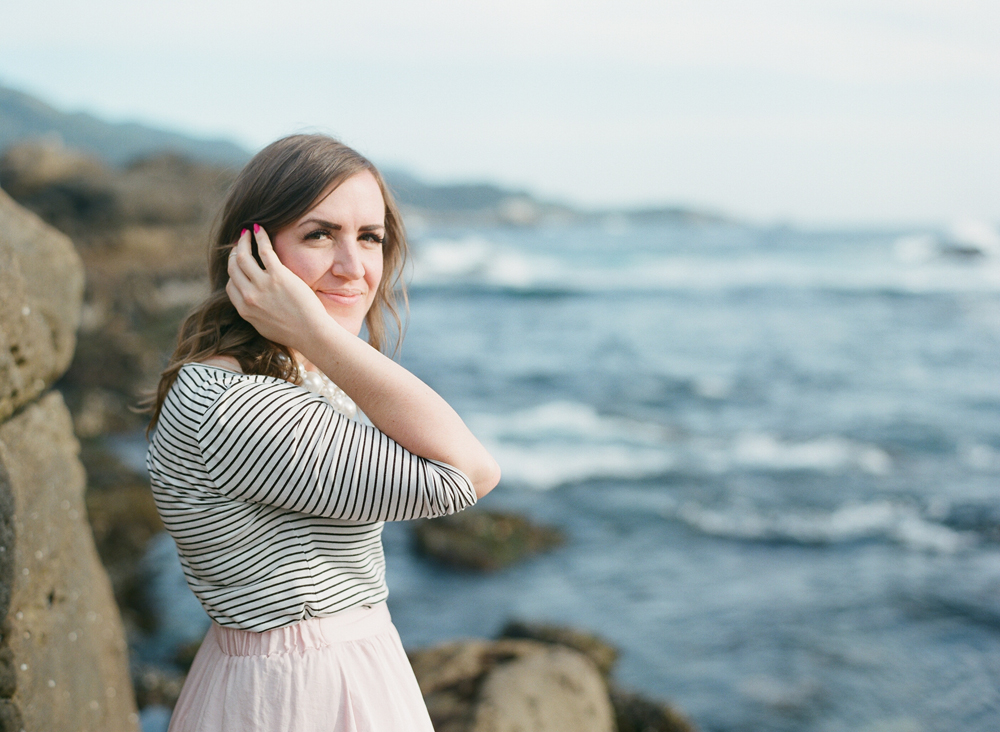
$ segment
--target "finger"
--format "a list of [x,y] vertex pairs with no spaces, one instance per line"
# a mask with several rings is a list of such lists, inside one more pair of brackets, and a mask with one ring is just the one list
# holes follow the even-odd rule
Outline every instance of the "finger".
[[227,284],[225,288],[231,302],[242,318],[246,310],[245,302],[238,288],[231,279]]
[[259,255],[266,269],[271,270],[278,265],[280,265],[280,261],[275,253],[270,239],[264,228],[255,223],[253,227],[254,235],[257,245]]
[[239,290],[244,297],[247,292],[254,288],[254,284],[239,264],[239,256],[230,258],[228,269],[230,280]]
[[[235,268],[242,272],[250,282],[257,282],[257,278],[264,273],[253,257],[250,243],[251,237],[249,230],[244,229],[234,249],[235,253],[230,260],[230,265],[235,265]],[[230,275],[232,278],[232,271]]]

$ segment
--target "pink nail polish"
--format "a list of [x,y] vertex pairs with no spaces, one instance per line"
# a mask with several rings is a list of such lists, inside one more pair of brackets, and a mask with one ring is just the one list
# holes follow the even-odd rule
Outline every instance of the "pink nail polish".
[[245,228],[241,230],[240,237],[241,237],[247,233],[247,229]]
[[259,224],[255,223],[253,226],[254,232],[255,234],[260,232],[261,228]]

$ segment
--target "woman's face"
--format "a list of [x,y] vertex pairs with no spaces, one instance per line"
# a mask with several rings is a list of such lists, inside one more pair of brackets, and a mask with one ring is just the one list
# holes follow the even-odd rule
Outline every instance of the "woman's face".
[[372,304],[382,276],[383,266],[382,242],[385,235],[385,205],[378,183],[368,170],[352,176],[330,191],[313,207],[292,224],[278,232],[273,239],[273,247],[281,262],[312,288],[332,317],[352,334],[359,334],[366,315]]

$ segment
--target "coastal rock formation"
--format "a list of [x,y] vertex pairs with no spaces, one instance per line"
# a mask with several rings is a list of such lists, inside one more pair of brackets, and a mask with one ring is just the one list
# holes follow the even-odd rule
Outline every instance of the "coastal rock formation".
[[[454,642],[411,653],[410,659],[430,713],[436,732],[480,732],[521,729],[534,732],[613,730],[607,688],[596,667],[583,655],[571,650],[529,640],[468,640]],[[534,706],[538,716],[536,724],[527,717]],[[540,691],[552,696],[549,700],[537,698]]]
[[127,652],[119,614],[112,597],[110,583],[99,562],[87,521],[83,498],[85,478],[69,412],[59,393],[44,392],[70,364],[82,292],[82,269],[69,240],[15,204],[0,191],[0,402],[0,618],[3,627],[0,648],[0,731],[87,730],[114,732],[137,729],[138,718],[127,670]]
[[697,732],[696,727],[681,713],[666,703],[649,699],[641,695],[612,688],[611,699],[615,712],[616,725],[618,732]]
[[206,294],[205,253],[211,221],[234,174],[228,169],[201,165],[168,153],[136,161],[117,170],[49,139],[12,146],[0,158],[0,184],[16,201],[74,238],[88,278],[82,313],[77,309],[73,317],[80,322],[79,339],[70,367],[58,385],[72,411],[77,434],[84,438],[145,427],[145,418],[129,410],[155,383],[173,346],[180,321],[186,311]]
[[536,525],[521,515],[473,509],[456,514],[414,522],[413,532],[417,550],[444,563],[461,568],[482,571],[495,571],[520,561],[532,555],[564,544],[564,535],[554,527]]
[[17,409],[35,399],[65,371],[72,357],[83,289],[83,274],[79,259],[67,237],[48,226],[37,217],[19,206],[0,189],[0,292],[3,296],[0,300],[0,420],[6,419]]
[[480,692],[471,732],[614,732],[613,714],[606,687],[598,671],[586,656],[564,647],[550,646],[544,649],[500,666],[487,676]]
[[597,636],[561,626],[511,622],[504,631],[544,639],[502,638],[493,641],[476,639],[450,642],[408,653],[436,732],[548,732],[604,730],[622,732],[697,732],[697,728],[670,704],[617,688],[608,677],[618,651]]
[[528,639],[570,648],[586,655],[594,664],[606,679],[610,676],[613,667],[619,655],[616,648],[596,635],[568,627],[515,620],[511,620],[506,623],[500,634],[500,638],[513,638]]

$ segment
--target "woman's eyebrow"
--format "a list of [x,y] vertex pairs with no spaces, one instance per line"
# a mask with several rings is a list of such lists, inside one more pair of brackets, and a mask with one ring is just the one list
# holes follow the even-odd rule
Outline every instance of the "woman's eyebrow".
[[[322,226],[322,227],[334,230],[342,230],[342,225],[315,218],[309,218],[296,225],[300,227],[312,224]],[[386,228],[383,224],[370,224],[359,227],[359,231],[372,231]]]

